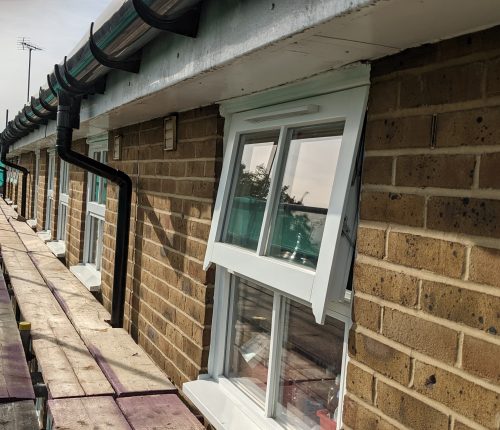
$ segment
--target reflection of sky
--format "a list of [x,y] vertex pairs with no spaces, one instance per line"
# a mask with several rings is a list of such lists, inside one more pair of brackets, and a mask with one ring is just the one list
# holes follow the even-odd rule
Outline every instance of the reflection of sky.
[[[342,136],[328,136],[315,138],[295,139],[291,141],[287,161],[283,182],[283,186],[288,186],[287,194],[307,206],[327,208],[337,165]],[[270,169],[276,147],[273,141],[245,146],[242,162],[245,166],[245,172],[255,172],[257,166],[263,166]]]
[[313,138],[291,140],[285,173],[284,186],[289,185],[288,194],[298,200],[302,200],[303,205],[323,208],[327,208],[337,165],[341,142],[341,136]]
[[263,143],[254,144],[245,146],[245,150],[243,156],[242,162],[245,166],[245,171],[250,172],[255,172],[257,166],[263,166],[267,169],[270,169],[271,165],[272,157],[275,151],[276,147],[274,142],[265,142]]

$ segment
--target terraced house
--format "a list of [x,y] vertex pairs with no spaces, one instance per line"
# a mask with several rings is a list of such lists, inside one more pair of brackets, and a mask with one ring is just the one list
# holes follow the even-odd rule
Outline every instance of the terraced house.
[[[66,266],[67,277],[85,286],[110,314],[109,327],[125,329],[178,392],[178,396],[205,425],[215,429],[500,430],[500,6],[497,0],[154,0],[114,1],[83,41],[48,74],[48,83],[1,133],[2,157],[7,163],[5,198],[37,233],[39,246],[48,247]],[[57,399],[49,401],[49,423],[57,428]],[[76,328],[93,356],[87,340],[98,338]],[[159,419],[158,428],[195,428],[195,424],[169,427]]]

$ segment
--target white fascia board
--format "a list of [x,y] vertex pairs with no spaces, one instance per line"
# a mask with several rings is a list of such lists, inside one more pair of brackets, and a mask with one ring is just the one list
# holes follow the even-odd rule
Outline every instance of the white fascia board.
[[[479,3],[466,0],[278,0],[271,2],[264,0],[233,0],[229,2],[207,0],[204,4],[198,37],[194,39],[166,33],[161,35],[144,49],[140,73],[136,75],[118,71],[109,73],[105,96],[96,95],[83,102],[81,115],[82,127],[74,133],[75,139],[145,121],[174,111],[178,112],[275,88],[363,60],[371,60],[396,53],[403,49],[452,37],[500,24],[500,10],[497,0],[483,0]],[[11,150],[27,150],[26,144],[41,147],[54,144],[47,139],[55,133],[55,121],[18,141]]]

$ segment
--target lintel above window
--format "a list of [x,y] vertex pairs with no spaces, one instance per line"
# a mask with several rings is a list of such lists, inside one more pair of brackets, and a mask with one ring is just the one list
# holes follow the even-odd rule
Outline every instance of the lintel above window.
[[213,263],[224,267],[230,272],[256,280],[285,295],[310,305],[317,322],[323,323],[329,300],[344,300],[354,244],[348,234],[355,228],[357,195],[354,175],[369,86],[361,86],[333,93],[239,113],[232,116],[227,137],[227,145],[205,261],[205,269]]

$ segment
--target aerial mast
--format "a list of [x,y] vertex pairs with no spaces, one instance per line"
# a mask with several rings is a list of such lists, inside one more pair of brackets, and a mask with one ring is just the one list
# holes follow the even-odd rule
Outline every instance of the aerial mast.
[[25,37],[23,37],[18,40],[18,45],[19,49],[24,51],[27,50],[29,54],[28,76],[27,89],[27,102],[29,102],[30,98],[30,81],[31,67],[31,63],[32,51],[42,51],[43,49],[35,44],[31,43],[29,39]]

